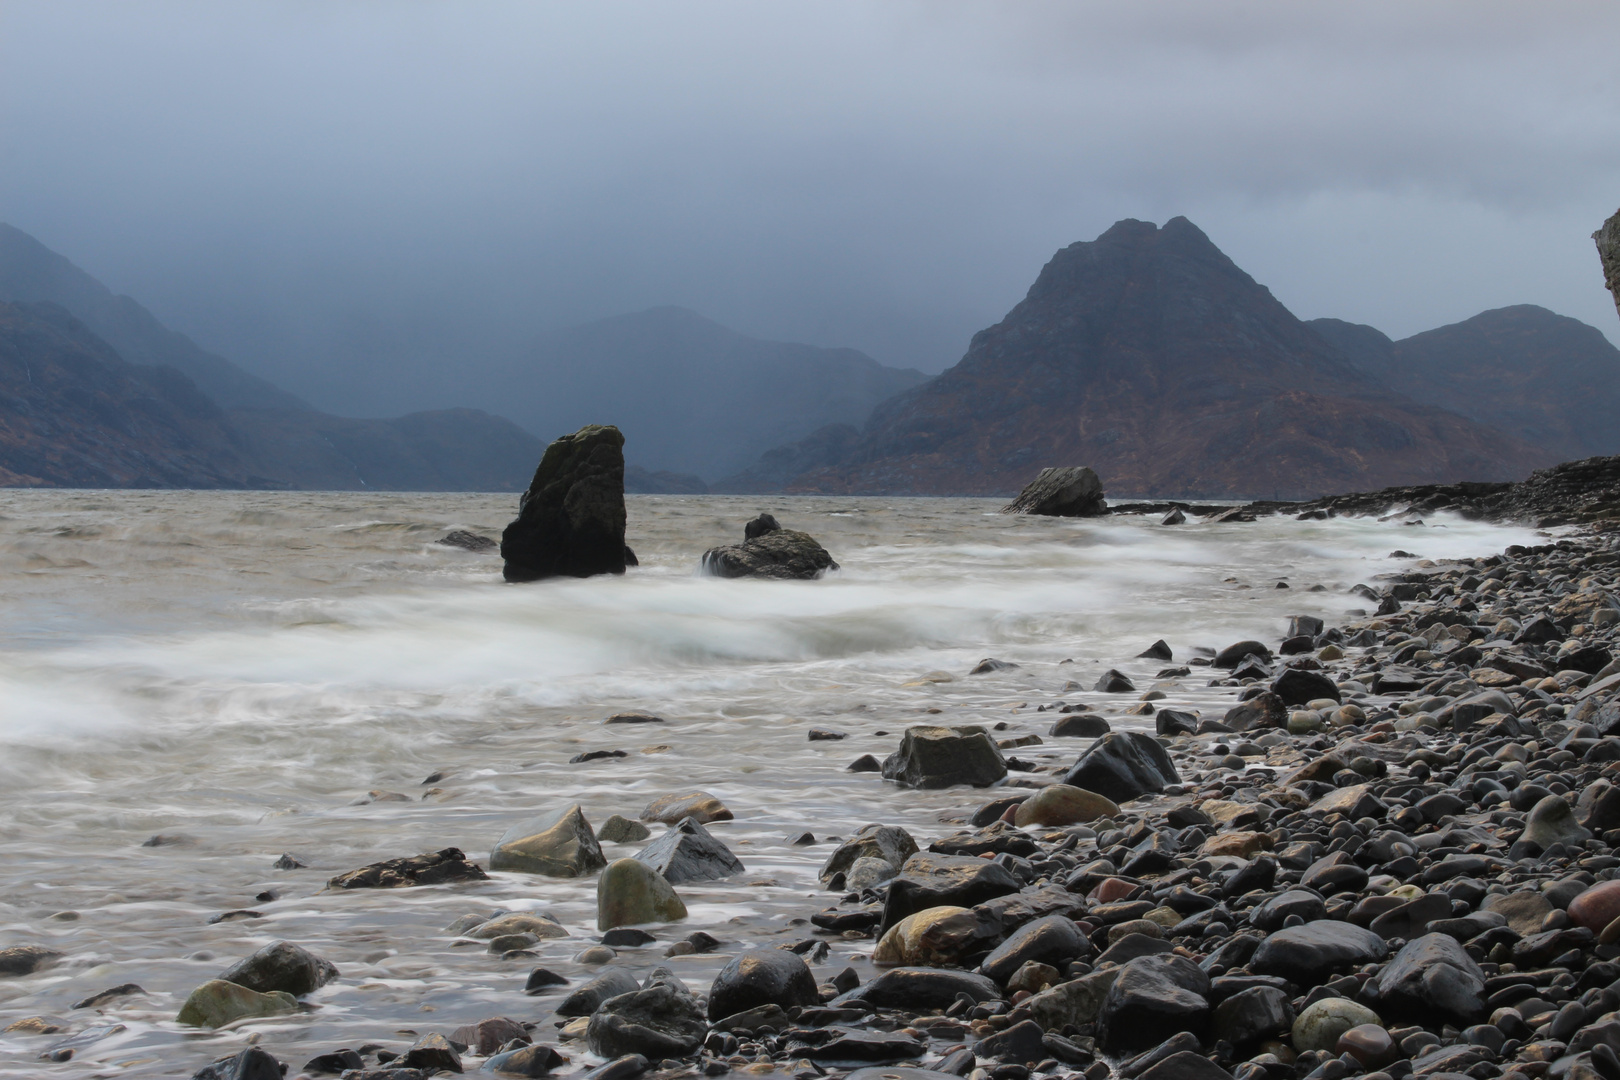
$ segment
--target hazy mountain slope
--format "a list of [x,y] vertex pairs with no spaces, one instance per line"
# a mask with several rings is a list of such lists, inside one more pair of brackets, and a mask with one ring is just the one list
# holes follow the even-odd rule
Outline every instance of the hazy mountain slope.
[[1065,247],[1044,267],[1028,294],[1000,323],[976,335],[961,362],[943,374],[880,405],[855,444],[834,465],[810,470],[784,485],[793,489],[858,493],[1001,494],[1014,492],[1046,465],[1091,464],[1118,495],[1302,496],[1438,480],[1512,478],[1550,459],[1512,438],[1457,415],[1395,394],[1302,323],[1183,217],[1163,226],[1132,220],[1120,221],[1096,240]]
[[171,369],[131,366],[64,308],[53,304],[0,304],[0,483],[10,486],[158,487],[226,487],[265,486],[250,465],[225,414],[183,375]]
[[184,373],[223,408],[310,409],[301,399],[215,355],[204,351],[187,337],[164,326],[149,311],[127,296],[114,295],[105,285],[29,235],[0,222],[0,301],[52,301],[71,311],[129,363],[171,366]]
[[1620,453],[1620,353],[1598,329],[1533,304],[1489,310],[1466,320],[1394,342],[1370,327],[1329,320],[1315,320],[1307,324],[1347,354],[1358,366],[1402,393],[1496,427],[1546,452],[1556,461]]
[[551,335],[504,375],[499,396],[502,412],[549,439],[590,422],[613,422],[626,434],[628,459],[649,470],[694,474],[709,480],[744,468],[768,448],[797,439],[828,423],[862,424],[877,403],[928,378],[916,370],[888,368],[854,349],[831,349],[748,338],[683,308],[662,307],[587,324]]

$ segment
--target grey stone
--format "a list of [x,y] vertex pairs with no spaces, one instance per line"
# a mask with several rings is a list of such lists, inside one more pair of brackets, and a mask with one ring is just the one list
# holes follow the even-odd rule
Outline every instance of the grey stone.
[[591,1015],[586,1034],[587,1042],[592,1052],[609,1058],[638,1053],[651,1060],[682,1057],[696,1052],[708,1030],[703,1008],[691,994],[669,981],[659,981],[646,988],[608,999]]
[[715,547],[703,553],[701,565],[704,572],[722,578],[753,577],[780,580],[808,580],[818,578],[840,566],[814,538],[803,532],[793,530],[779,529],[738,544]]
[[742,871],[744,866],[725,845],[693,818],[686,818],[669,828],[667,832],[633,857],[661,873],[671,884],[720,879]]
[[824,885],[839,873],[848,871],[857,859],[870,857],[880,859],[897,867],[902,866],[908,858],[920,849],[908,832],[902,828],[875,824],[869,824],[861,828],[854,836],[840,844],[831,854],[819,873],[819,879]]
[[1098,1019],[1099,1044],[1110,1054],[1135,1052],[1162,1042],[1167,1035],[1180,1031],[1201,1032],[1211,1009],[1206,996],[1210,989],[1209,976],[1191,961],[1172,955],[1142,957],[1126,963],[1105,998]]
[[1440,933],[1429,933],[1408,942],[1380,972],[1377,983],[1380,1000],[1403,1017],[1424,1018],[1464,1027],[1482,1020],[1488,1012],[1484,1000],[1484,975],[1456,938]]
[[1281,930],[1270,935],[1259,947],[1249,965],[1251,971],[1260,974],[1279,975],[1303,987],[1314,987],[1330,976],[1358,965],[1383,959],[1389,949],[1383,939],[1372,931],[1347,923],[1324,919]]
[[1097,516],[1108,512],[1101,481],[1090,467],[1073,467],[1047,467],[1023,489],[1017,498],[1003,509],[1001,513],[1072,517],[1083,516]]
[[1112,732],[1101,737],[1084,752],[1061,780],[1065,784],[1094,792],[1120,804],[1144,794],[1162,791],[1166,787],[1180,782],[1180,778],[1163,747],[1153,737],[1140,733]]
[[910,787],[931,789],[963,784],[984,788],[1007,777],[1007,767],[998,747],[981,727],[945,727],[920,725],[907,728],[898,750],[883,762],[882,777]]
[[298,945],[284,941],[277,941],[260,949],[223,972],[218,978],[261,993],[280,991],[297,996],[305,996],[339,976],[338,969],[331,963],[310,953]]

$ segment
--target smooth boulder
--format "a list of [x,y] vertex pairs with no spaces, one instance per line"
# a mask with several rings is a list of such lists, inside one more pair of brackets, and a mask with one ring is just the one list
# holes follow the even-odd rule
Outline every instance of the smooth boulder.
[[519,505],[518,517],[504,529],[500,547],[506,582],[526,582],[560,576],[585,577],[600,574],[623,574],[626,568],[623,435],[615,426],[589,425],[554,441],[547,448]]
[[490,870],[515,871],[564,878],[589,876],[607,865],[596,838],[579,804],[573,804],[554,812],[533,818],[509,828],[491,850],[489,864]]
[[597,898],[597,928],[604,931],[621,926],[660,922],[678,921],[687,917],[687,909],[671,884],[660,874],[645,863],[629,858],[614,861],[603,871],[598,881]]
[[1409,941],[1379,973],[1377,984],[1380,1001],[1401,1016],[1455,1024],[1460,1028],[1481,1021],[1488,1012],[1484,999],[1484,975],[1458,940],[1444,933],[1430,933]]
[[216,979],[203,983],[191,992],[176,1016],[177,1023],[196,1027],[217,1028],[241,1019],[273,1016],[296,1012],[299,1004],[291,994],[281,991],[261,993],[222,979]]
[[1059,967],[1090,952],[1090,946],[1071,918],[1064,915],[1052,915],[1026,924],[1015,931],[981,963],[980,972],[1003,984],[1026,963],[1037,962]]
[[687,793],[662,796],[647,805],[640,814],[640,821],[673,825],[688,817],[702,824],[735,819],[733,813],[715,796],[707,792],[698,791]]
[[298,997],[308,994],[338,977],[338,969],[331,963],[290,942],[277,941],[260,949],[223,972],[218,978],[260,993],[279,991]]
[[1095,471],[1087,466],[1072,467],[1047,467],[1024,488],[1013,502],[1003,508],[1002,513],[1073,517],[1102,515],[1108,512],[1101,482]]
[[1054,784],[1042,788],[1031,797],[1017,805],[1013,822],[1020,827],[1032,825],[1058,827],[1089,822],[1101,817],[1114,817],[1120,813],[1120,808],[1111,800],[1094,792],[1064,784]]
[[1163,791],[1165,787],[1180,782],[1180,778],[1165,749],[1151,736],[1134,732],[1112,732],[1100,738],[1087,749],[1063,777],[1062,783],[1098,794],[1118,804],[1145,794]]
[[1306,988],[1314,987],[1333,975],[1359,965],[1380,960],[1387,954],[1388,946],[1378,934],[1350,923],[1319,919],[1272,933],[1259,947],[1249,965],[1250,970],[1258,974],[1278,975]]
[[871,960],[876,966],[958,966],[966,955],[980,951],[996,933],[968,908],[948,905],[928,908],[905,917],[888,929],[877,942]]
[[762,949],[745,952],[732,959],[716,976],[711,986],[708,1002],[708,1017],[717,1020],[739,1013],[773,1004],[783,1009],[817,1005],[820,999],[814,975],[801,956],[784,949]]
[[897,750],[883,762],[882,777],[913,788],[932,789],[964,784],[979,787],[991,786],[1007,776],[1006,764],[996,744],[982,728],[917,725],[907,729]]

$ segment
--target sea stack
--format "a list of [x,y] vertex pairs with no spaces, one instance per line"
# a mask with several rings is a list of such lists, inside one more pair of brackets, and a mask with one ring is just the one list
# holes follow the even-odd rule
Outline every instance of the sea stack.
[[520,503],[518,517],[504,530],[500,547],[507,582],[527,582],[555,576],[584,577],[607,573],[622,574],[626,569],[623,434],[612,425],[588,425],[549,444]]
[[1100,516],[1108,512],[1100,478],[1089,466],[1044,468],[1036,479],[1027,485],[1012,503],[1002,509],[1002,513],[1074,517]]
[[1611,293],[1616,305],[1617,312],[1620,312],[1620,210],[1606,220],[1601,228],[1593,234],[1600,258],[1604,276],[1605,286]]

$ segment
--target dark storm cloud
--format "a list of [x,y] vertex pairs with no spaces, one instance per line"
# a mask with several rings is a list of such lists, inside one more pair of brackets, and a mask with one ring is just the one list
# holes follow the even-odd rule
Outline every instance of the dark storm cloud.
[[1058,246],[1094,236],[1117,218],[1188,215],[1301,316],[1340,315],[1402,335],[1508,303],[1535,302],[1619,333],[1587,236],[1620,202],[1620,80],[1604,52],[1620,37],[1620,10],[1609,4],[804,4],[5,3],[0,18],[0,214],[217,349],[339,411],[378,413],[456,402],[456,373],[549,327],[662,303],[684,304],[752,334],[864,348],[886,362],[936,369],[955,361],[972,332],[1000,318]]

